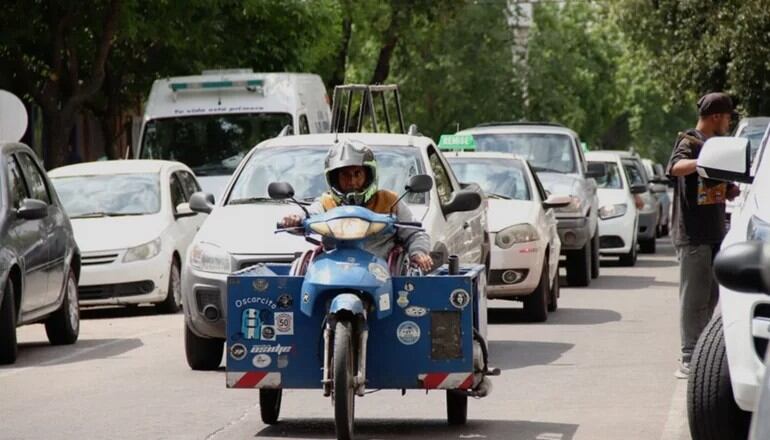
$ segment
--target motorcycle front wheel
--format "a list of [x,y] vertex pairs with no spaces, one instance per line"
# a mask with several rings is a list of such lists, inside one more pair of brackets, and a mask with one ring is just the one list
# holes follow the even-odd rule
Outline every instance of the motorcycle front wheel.
[[333,395],[335,418],[335,427],[338,440],[351,440],[353,436],[354,410],[354,374],[354,357],[352,327],[350,321],[338,321],[335,328],[333,363]]

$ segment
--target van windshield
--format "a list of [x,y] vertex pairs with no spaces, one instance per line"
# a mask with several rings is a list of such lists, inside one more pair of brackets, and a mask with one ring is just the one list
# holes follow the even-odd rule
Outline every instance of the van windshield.
[[277,136],[285,125],[292,125],[292,116],[287,113],[252,113],[248,114],[220,114],[158,119],[147,121],[141,147],[141,158],[179,161],[191,167],[197,176],[231,175],[239,163],[249,150],[261,141]]

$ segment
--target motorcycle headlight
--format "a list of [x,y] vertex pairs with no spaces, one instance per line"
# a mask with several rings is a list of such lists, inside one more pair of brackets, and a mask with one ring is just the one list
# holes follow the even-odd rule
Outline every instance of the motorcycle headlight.
[[536,229],[531,224],[518,224],[506,228],[497,233],[495,237],[495,244],[499,247],[505,249],[509,248],[515,244],[529,242],[537,240],[539,237]]
[[599,210],[599,217],[604,220],[610,219],[623,216],[627,211],[627,204],[615,204],[613,205],[608,205],[602,206]]
[[755,215],[751,217],[748,225],[747,238],[749,240],[754,240],[767,242],[770,241],[770,223],[763,221]]
[[192,248],[190,252],[190,263],[193,268],[207,272],[229,274],[232,268],[232,260],[230,254],[219,247],[209,243],[197,243]]
[[311,230],[323,236],[329,236],[336,239],[347,240],[354,240],[363,238],[380,232],[386,225],[385,223],[375,222],[370,222],[357,218],[340,218],[324,222],[314,223],[309,225]]
[[133,248],[129,248],[126,252],[123,258],[123,262],[130,262],[150,259],[158,255],[161,250],[161,237]]
[[581,198],[576,196],[570,196],[570,202],[567,206],[556,208],[556,212],[559,213],[576,214],[578,215],[582,213],[582,206],[583,206]]

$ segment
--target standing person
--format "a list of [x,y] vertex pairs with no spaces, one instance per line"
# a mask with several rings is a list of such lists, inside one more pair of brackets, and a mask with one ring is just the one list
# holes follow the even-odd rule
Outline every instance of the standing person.
[[710,137],[727,135],[734,112],[732,100],[726,93],[708,93],[697,101],[699,117],[695,128],[679,135],[667,167],[667,174],[674,182],[673,225],[672,236],[680,264],[680,317],[681,361],[675,376],[685,379],[689,374],[691,357],[698,338],[713,314],[718,298],[718,285],[713,276],[712,263],[725,234],[725,200],[731,200],[741,192],[736,185],[702,178],[696,172],[697,159],[703,144]]

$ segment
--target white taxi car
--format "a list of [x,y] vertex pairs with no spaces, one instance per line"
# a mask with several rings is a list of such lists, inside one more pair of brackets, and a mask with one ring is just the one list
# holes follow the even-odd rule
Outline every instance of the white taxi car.
[[[404,199],[430,237],[434,260],[440,262],[450,255],[456,255],[464,263],[485,263],[488,252],[485,209],[478,202],[481,192],[477,187],[462,187],[443,156],[430,138],[401,134],[342,133],[275,137],[264,141],[251,150],[231,178],[222,197],[214,206],[213,195],[201,193],[194,195],[190,202],[193,209],[212,213],[194,239],[182,277],[186,324],[185,343],[187,361],[192,370],[215,370],[221,363],[225,333],[227,277],[229,273],[262,262],[292,262],[296,253],[308,249],[310,245],[301,237],[284,234],[275,234],[276,222],[291,213],[302,214],[298,207],[285,201],[269,199],[266,186],[275,181],[286,181],[294,187],[296,200],[313,201],[327,189],[323,166],[329,147],[338,139],[346,138],[362,142],[373,149],[377,162],[379,188],[402,192],[410,177],[419,174],[432,175],[435,184],[429,193],[411,194]],[[469,210],[469,201],[477,206]]]
[[600,251],[601,255],[618,256],[621,266],[635,266],[637,258],[638,231],[639,211],[635,194],[646,192],[646,187],[640,184],[632,185],[624,168],[620,154],[608,151],[592,151],[585,154],[589,163],[604,163],[607,168],[607,173],[603,176],[595,178],[597,183],[600,206],[599,211],[600,237]]
[[71,220],[76,241],[82,253],[82,272],[79,282],[80,306],[155,304],[161,312],[174,313],[179,311],[181,304],[181,271],[188,246],[206,216],[189,210],[188,197],[201,189],[192,171],[186,166],[178,162],[145,160],[119,160],[84,163],[57,168],[48,173]]
[[558,234],[554,208],[567,205],[571,201],[568,196],[547,196],[540,182],[525,160],[506,153],[444,152],[458,178],[464,182],[474,182],[479,184],[488,197],[488,226],[492,245],[487,290],[488,298],[523,300],[525,313],[532,321],[541,322],[547,320],[548,312],[557,310],[559,291],[559,259],[561,244]]

